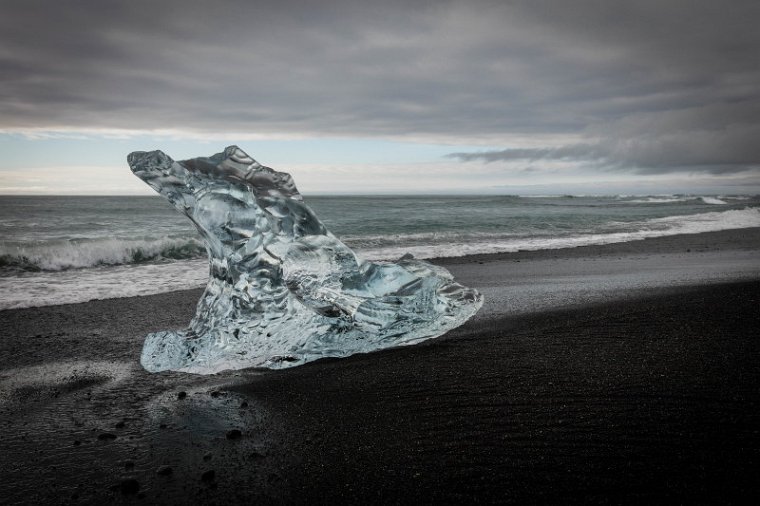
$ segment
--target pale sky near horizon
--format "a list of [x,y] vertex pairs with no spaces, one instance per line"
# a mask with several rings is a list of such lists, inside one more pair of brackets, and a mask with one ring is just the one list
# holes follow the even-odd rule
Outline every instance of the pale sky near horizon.
[[178,0],[150,1],[0,0],[0,194],[151,194],[151,190],[131,174],[124,160],[130,151],[160,149],[176,159],[211,155],[234,143],[265,165],[292,173],[302,193],[382,193],[651,194],[669,193],[760,194],[760,31],[760,3],[753,1],[650,0],[628,1],[406,1],[402,2],[290,1],[267,2]]

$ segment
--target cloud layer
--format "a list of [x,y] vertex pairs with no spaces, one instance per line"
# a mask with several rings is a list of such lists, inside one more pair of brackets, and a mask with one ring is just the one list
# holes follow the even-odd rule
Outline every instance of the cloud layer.
[[608,168],[650,173],[688,170],[718,173],[759,170],[760,154],[760,66],[759,3],[755,1],[641,0],[634,2],[573,1],[459,2],[399,2],[283,1],[267,6],[245,1],[133,1],[129,2],[5,0],[0,8],[0,131],[103,129],[244,132],[254,135],[394,137],[466,144],[496,143],[506,148],[497,152],[453,154],[461,160],[573,160]]

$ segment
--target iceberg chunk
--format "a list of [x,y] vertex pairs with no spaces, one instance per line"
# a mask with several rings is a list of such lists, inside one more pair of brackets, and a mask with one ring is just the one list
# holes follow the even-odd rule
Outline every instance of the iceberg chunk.
[[406,256],[395,262],[366,262],[328,231],[299,195],[292,177],[259,164],[235,145],[214,156],[176,162],[161,151],[131,153],[127,159],[133,173],[163,196],[194,223],[204,242],[209,258],[209,281],[188,329],[180,331],[164,331],[147,335],[140,363],[150,372],[170,370],[205,374],[248,367],[285,368],[325,357],[339,357],[418,342],[441,335],[467,321],[482,306],[482,295],[457,283],[446,269]]

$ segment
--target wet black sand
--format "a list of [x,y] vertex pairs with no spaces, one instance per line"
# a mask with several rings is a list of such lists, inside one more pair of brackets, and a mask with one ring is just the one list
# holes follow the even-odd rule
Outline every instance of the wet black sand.
[[[642,242],[632,252],[615,245],[551,253],[575,263],[604,256],[604,265],[661,265],[665,255],[704,255],[700,261],[736,257],[721,267],[737,276],[687,285],[646,287],[584,303],[582,298],[563,308],[526,311],[515,314],[493,308],[443,337],[417,346],[336,360],[325,360],[280,372],[242,371],[204,377],[172,373],[149,375],[136,363],[145,333],[187,324],[200,292],[194,291],[0,312],[0,504],[132,502],[178,504],[328,503],[498,503],[757,504],[760,492],[760,277],[727,268],[758,251],[758,233],[687,236]],[[545,252],[447,262],[466,285],[507,276],[512,268],[542,270]],[[694,246],[699,241],[723,252],[715,258]]]

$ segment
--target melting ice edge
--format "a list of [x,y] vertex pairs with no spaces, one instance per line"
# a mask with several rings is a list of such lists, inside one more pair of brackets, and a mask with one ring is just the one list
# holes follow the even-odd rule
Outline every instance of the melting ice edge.
[[340,357],[397,346],[408,345],[439,336],[469,320],[484,303],[481,293],[456,283],[447,269],[405,255],[396,262],[365,262],[327,230],[301,197],[291,175],[262,166],[236,146],[231,146],[212,157],[175,161],[161,151],[130,153],[128,160],[131,170],[191,220],[203,238],[210,262],[209,281],[188,329],[181,331],[164,331],[147,335],[140,362],[150,372],[170,370],[205,374],[248,367],[285,368],[326,357]]

